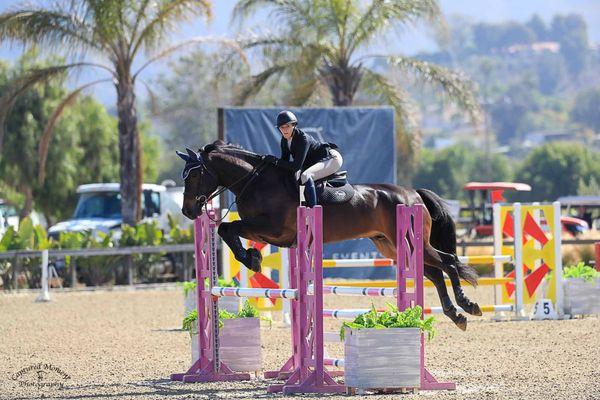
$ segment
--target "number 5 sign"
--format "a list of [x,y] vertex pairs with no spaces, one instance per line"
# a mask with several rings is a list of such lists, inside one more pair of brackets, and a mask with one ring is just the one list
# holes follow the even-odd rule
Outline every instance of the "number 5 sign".
[[549,299],[539,299],[535,304],[533,309],[532,318],[535,320],[540,320],[549,319],[554,320],[558,319],[558,315],[554,309],[552,301]]

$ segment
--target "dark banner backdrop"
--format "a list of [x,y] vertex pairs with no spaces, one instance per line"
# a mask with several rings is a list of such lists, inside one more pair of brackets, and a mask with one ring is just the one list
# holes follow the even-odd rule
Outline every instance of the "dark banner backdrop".
[[[338,108],[289,108],[299,119],[298,127],[322,142],[332,142],[338,145],[344,159],[342,169],[348,171],[348,178],[351,183],[396,183],[396,151],[394,129],[394,113],[391,107],[342,107]],[[275,126],[276,117],[282,108],[224,108],[219,111],[219,137],[225,141],[233,143],[260,154],[270,154],[280,157],[280,134]],[[360,239],[339,243],[324,245],[324,257],[341,259],[382,257],[368,239]],[[392,268],[355,268],[353,269],[326,269],[326,276],[334,276],[376,278],[389,276]],[[228,204],[233,200],[229,193]]]

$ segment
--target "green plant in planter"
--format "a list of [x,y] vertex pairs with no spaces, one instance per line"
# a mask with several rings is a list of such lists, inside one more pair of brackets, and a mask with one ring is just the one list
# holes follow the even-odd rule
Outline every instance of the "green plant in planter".
[[600,278],[600,272],[596,270],[592,267],[587,265],[582,261],[576,265],[572,265],[565,268],[563,274],[563,278],[580,278],[587,282],[592,282],[596,278]]
[[[223,320],[227,319],[244,318],[259,318],[272,324],[271,318],[260,317],[259,311],[246,300],[241,310],[237,314],[231,313],[225,310],[219,310],[219,328],[223,327]],[[198,315],[197,310],[192,310],[184,317],[182,325],[182,329],[189,332],[190,336],[197,333],[197,325]]]
[[[187,296],[189,292],[195,290],[196,288],[196,282],[197,281],[193,280],[191,281],[183,282],[182,284],[184,291],[184,296]],[[232,280],[228,281],[223,278],[219,277],[218,280],[217,285],[220,287],[238,287],[239,285],[236,281]],[[209,288],[208,287],[208,279],[206,279],[205,282],[205,287]]]
[[399,311],[396,305],[388,303],[387,306],[388,310],[383,312],[378,312],[372,304],[371,311],[360,315],[351,322],[344,322],[340,331],[340,336],[343,341],[345,334],[345,328],[356,329],[374,328],[376,329],[399,328],[419,328],[423,333],[427,333],[428,340],[433,339],[436,332],[433,326],[436,318],[430,317],[421,320],[422,310],[420,306],[409,308],[403,311]]

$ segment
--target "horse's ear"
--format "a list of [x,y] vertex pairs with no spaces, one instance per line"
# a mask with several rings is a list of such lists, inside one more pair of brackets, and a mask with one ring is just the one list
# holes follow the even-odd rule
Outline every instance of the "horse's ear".
[[212,151],[216,150],[216,147],[214,143],[213,144],[209,144],[205,145],[202,149],[203,152],[210,153]]
[[188,162],[190,159],[191,158],[187,155],[179,151],[176,151],[176,154],[186,162]]
[[189,148],[186,147],[186,150],[188,154],[191,161],[198,161],[198,154]]

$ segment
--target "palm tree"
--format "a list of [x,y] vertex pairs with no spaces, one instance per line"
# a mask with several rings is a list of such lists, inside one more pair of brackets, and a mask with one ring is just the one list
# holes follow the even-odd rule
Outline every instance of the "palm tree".
[[242,105],[252,96],[258,93],[268,80],[289,76],[291,88],[286,100],[289,105],[303,105],[325,88],[334,106],[349,106],[353,104],[358,93],[377,97],[381,103],[392,105],[402,122],[399,127],[402,133],[405,124],[410,118],[408,94],[387,76],[366,64],[368,60],[379,59],[404,72],[412,72],[423,81],[439,85],[451,99],[468,112],[473,122],[480,123],[480,109],[473,92],[473,84],[460,74],[437,65],[409,57],[385,54],[367,54],[368,49],[378,37],[391,40],[390,31],[394,29],[399,30],[407,25],[423,19],[433,23],[442,19],[437,0],[372,0],[367,2],[359,0],[239,0],[234,9],[233,18],[242,21],[264,7],[270,8],[269,25],[282,28],[272,33],[255,36],[241,40],[241,48],[262,51],[267,64],[263,71],[253,76],[240,90],[238,101]]
[[[105,76],[80,86],[65,97],[52,116],[42,135],[39,146],[40,164],[38,178],[41,184],[45,177],[45,161],[54,126],[61,113],[87,87],[104,82],[111,82],[116,90],[117,98],[121,194],[121,209],[124,224],[133,224],[140,218],[141,184],[140,145],[135,88],[138,81],[145,85],[152,96],[151,88],[138,75],[150,64],[189,44],[196,43],[216,42],[236,48],[234,41],[205,37],[196,37],[168,47],[163,47],[164,38],[179,27],[181,23],[194,17],[200,17],[206,20],[211,18],[211,2],[207,0],[72,0],[56,3],[51,6],[25,6],[0,14],[0,42],[8,41],[23,44],[27,47],[38,46],[42,49],[64,55],[71,62],[28,71],[0,100],[0,154],[3,140],[4,122],[16,98],[34,84],[61,76],[66,72],[86,68],[93,68],[105,74]],[[146,53],[146,58],[142,59],[142,52]]]

